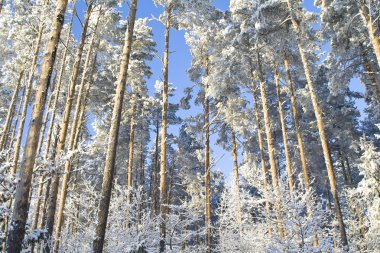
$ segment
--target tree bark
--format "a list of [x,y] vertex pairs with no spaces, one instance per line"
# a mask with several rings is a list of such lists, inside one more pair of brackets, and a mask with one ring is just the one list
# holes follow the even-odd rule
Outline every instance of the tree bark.
[[310,184],[309,173],[307,163],[302,135],[300,126],[299,117],[297,106],[296,99],[293,82],[290,70],[289,63],[288,59],[286,54],[285,53],[284,62],[285,68],[287,75],[291,98],[291,102],[293,117],[296,133],[300,154],[301,163],[303,171],[304,182],[306,190],[310,190]]
[[[14,149],[14,157],[13,164],[14,170],[16,173],[18,165],[19,155],[21,144],[22,136],[26,119],[26,117],[29,101],[32,88],[33,80],[34,73],[36,68],[42,37],[44,28],[44,24],[42,20],[39,27],[38,35],[36,41],[36,45],[33,58],[30,72],[28,82],[26,88],[26,92],[24,104],[23,106],[21,119],[20,124],[18,131],[16,143]],[[46,0],[45,0],[45,4],[46,4]]]
[[168,93],[169,85],[168,81],[169,61],[169,44],[170,40],[171,14],[171,7],[170,4],[166,11],[167,16],[166,20],[165,29],[165,40],[164,67],[164,84],[162,96],[163,105],[162,112],[161,142],[160,180],[160,237],[160,252],[165,252],[166,224],[166,188],[167,154],[167,124],[168,102]]
[[2,151],[3,150],[5,145],[5,141],[9,133],[10,128],[13,116],[14,116],[15,107],[18,95],[25,69],[23,66],[22,69],[19,75],[12,97],[7,114],[3,129],[2,130],[2,134],[0,140],[0,151]]
[[[336,216],[340,229],[340,233],[343,246],[345,246],[348,250],[348,242],[344,223],[339,198],[333,166],[328,145],[328,140],[325,131],[323,117],[322,112],[319,106],[315,91],[314,86],[310,72],[309,65],[307,58],[299,37],[297,39],[298,47],[307,81],[307,83],[313,106],[316,119],[321,142],[324,156],[330,184],[332,194],[334,199]],[[291,21],[294,29],[297,35],[299,35],[300,31],[298,24],[292,16]],[[293,8],[290,0],[287,0],[288,7],[291,12]]]
[[68,27],[67,35],[65,43],[65,46],[62,58],[62,60],[58,77],[58,81],[55,88],[55,95],[52,110],[51,116],[47,138],[45,146],[45,160],[47,160],[49,155],[50,145],[53,132],[54,125],[55,123],[56,111],[60,94],[62,81],[64,72],[66,68],[66,60],[69,47],[69,42],[70,42],[72,26],[74,17],[74,13],[76,12],[76,6],[77,0],[74,0],[73,3],[73,9],[72,7],[73,12]]
[[[211,247],[212,241],[211,215],[211,178],[210,155],[210,124],[209,120],[210,114],[209,88],[207,81],[204,85],[204,91],[205,95],[204,100],[204,120],[205,148],[204,153],[205,151],[205,177],[206,207],[205,218],[207,238],[207,248],[206,252],[211,253],[212,249]],[[208,57],[206,57],[205,66],[205,76],[207,77],[209,74],[209,62]]]
[[232,128],[234,127],[231,127],[231,131],[232,147],[233,159],[234,167],[235,181],[236,193],[237,209],[238,217],[237,217],[239,228],[240,233],[242,233],[243,232],[242,227],[242,217],[241,206],[240,195],[239,176],[238,156],[236,137],[235,132],[236,131]]
[[131,4],[129,19],[129,26],[125,36],[125,42],[123,50],[122,59],[116,91],[113,111],[107,149],[101,195],[98,211],[97,223],[96,228],[95,238],[93,242],[93,253],[101,253],[103,249],[107,221],[112,188],[112,184],[114,176],[115,167],[116,149],[118,141],[119,129],[124,95],[131,51],[132,41],[135,21],[137,8],[137,0],[133,0]]
[[[360,1],[359,2],[360,14],[362,17],[364,23],[367,28],[370,38],[373,47],[377,60],[378,65],[380,68],[380,41],[378,36],[376,33],[376,29],[373,24],[369,7],[366,4],[363,0],[362,0]],[[371,4],[371,0],[369,0],[369,4]]]
[[128,181],[127,188],[128,186],[127,193],[127,203],[130,204],[132,200],[133,177],[133,163],[134,147],[135,127],[135,117],[136,105],[136,101],[133,101],[132,112],[130,123],[130,130],[129,147],[128,166]]
[[[75,94],[76,83],[78,78],[81,60],[84,47],[87,36],[87,30],[90,18],[92,11],[92,2],[88,7],[86,12],[80,43],[75,60],[72,74],[70,82],[67,100],[65,106],[64,114],[64,118],[61,127],[60,136],[56,152],[56,159],[59,160],[62,151],[64,151],[66,140],[72,106]],[[58,171],[52,171],[52,179],[50,191],[49,207],[48,212],[46,224],[47,235],[48,240],[52,236],[55,216],[59,183],[59,176]],[[45,245],[44,251],[48,253],[50,250],[49,245]],[[56,164],[59,168],[59,161],[56,161]]]
[[[77,97],[76,107],[72,124],[71,129],[68,151],[74,151],[76,147],[75,137],[80,130],[79,123],[82,106],[83,96],[84,91],[85,93],[86,76],[90,62],[93,46],[95,42],[97,28],[101,15],[98,16],[96,23],[92,32],[92,36],[90,44],[87,53],[83,70],[82,77]],[[63,214],[65,206],[68,185],[70,178],[72,165],[70,160],[65,161],[65,168],[63,178],[61,185],[60,198],[59,208],[58,208],[56,224],[54,235],[54,245],[53,252],[57,253],[58,252],[61,230],[63,222]]]
[[256,45],[257,57],[258,62],[259,78],[259,82],[261,98],[263,109],[265,129],[267,140],[268,149],[270,166],[271,171],[272,185],[274,192],[276,196],[276,207],[278,214],[279,221],[278,222],[278,227],[280,238],[284,238],[284,234],[282,222],[281,206],[280,193],[278,185],[278,176],[276,168],[275,155],[275,149],[273,136],[271,130],[271,125],[268,106],[267,101],[265,85],[265,81],[263,76],[262,65],[258,45]]
[[289,188],[292,193],[294,190],[294,180],[291,162],[287,136],[286,125],[283,107],[283,103],[281,98],[281,94],[279,82],[279,78],[277,70],[276,70],[274,75],[276,87],[276,91],[278,100],[279,112],[280,116],[281,126],[282,133],[284,146],[286,160],[287,174],[288,172]]
[[156,131],[155,136],[156,134],[155,143],[155,152],[153,170],[152,176],[153,176],[152,180],[153,180],[152,188],[151,193],[152,191],[152,213],[155,215],[159,214],[158,213],[158,201],[159,203],[157,191],[158,185],[158,165],[159,161],[158,157],[159,137],[159,120],[157,117],[156,126]]
[[368,54],[366,50],[364,49],[363,45],[361,45],[362,55],[363,66],[366,71],[368,75],[368,77],[372,87],[377,99],[377,103],[380,104],[380,90],[376,80],[376,76],[374,71],[373,71],[372,67],[368,58]]
[[67,5],[67,0],[58,0],[55,14],[56,18],[52,25],[51,33],[43,63],[39,87],[36,94],[34,109],[32,114],[32,118],[26,140],[24,155],[20,172],[20,180],[17,185],[11,225],[13,229],[8,230],[8,239],[7,248],[8,252],[12,252],[19,253],[22,248],[22,242],[25,232],[25,228],[29,206],[29,195],[33,170],[35,161],[38,142],[42,122],[42,118],[51,76],[55,61],[55,57],[62,28],[64,21],[64,17]]

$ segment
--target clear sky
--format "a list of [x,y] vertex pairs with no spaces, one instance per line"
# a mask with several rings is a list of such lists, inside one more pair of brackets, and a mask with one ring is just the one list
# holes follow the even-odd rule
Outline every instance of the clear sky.
[[[190,67],[191,57],[189,49],[185,42],[184,35],[186,31],[179,31],[172,29],[171,31],[170,44],[170,52],[171,50],[169,65],[169,82],[173,84],[173,86],[177,88],[175,96],[170,98],[170,102],[179,102],[179,101],[183,95],[183,89],[193,85],[186,74],[186,70]],[[211,140],[214,157],[218,162],[213,169],[220,169],[228,175],[232,170],[233,164],[231,152],[224,150],[216,145],[215,144],[216,136],[212,136]],[[138,4],[138,9],[137,14],[138,18],[146,18],[158,17],[162,12],[162,8],[154,6],[153,0],[140,0]],[[158,54],[162,57],[164,45],[164,25],[154,19],[148,24],[153,27],[154,38],[157,44]],[[154,59],[151,64],[153,75],[148,81],[148,87],[151,92],[154,90],[154,84],[156,80],[162,80],[162,64],[158,59]],[[178,114],[181,117],[185,118],[186,116],[193,115],[201,111],[201,108],[193,108],[187,111],[180,110]],[[227,10],[229,7],[229,0],[215,0],[214,3],[220,10]],[[317,12],[319,11],[314,5],[312,0],[307,0],[303,2],[307,9],[311,11]],[[352,89],[363,92],[363,88],[358,84],[358,80],[354,80],[351,85]],[[74,27],[74,34],[79,37],[81,29],[77,21]],[[83,18],[84,6],[81,2],[78,7],[79,16]],[[173,126],[169,128],[169,132],[177,134],[178,132],[179,126]],[[127,6],[123,5],[125,9],[123,17],[125,18],[128,13]],[[359,108],[364,108],[363,101],[358,101],[359,105]],[[322,49],[329,50],[324,48]]]

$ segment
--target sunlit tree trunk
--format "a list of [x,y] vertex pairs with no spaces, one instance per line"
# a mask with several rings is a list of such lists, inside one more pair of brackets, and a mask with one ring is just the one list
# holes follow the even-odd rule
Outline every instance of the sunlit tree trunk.
[[15,200],[11,224],[12,228],[8,231],[7,248],[8,252],[13,252],[17,253],[21,251],[22,247],[22,242],[25,232],[25,228],[29,207],[29,195],[33,170],[35,161],[38,142],[44,111],[45,104],[52,72],[54,66],[56,53],[61,32],[64,21],[64,17],[67,5],[67,0],[58,0],[56,10],[55,19],[52,25],[51,33],[41,70],[40,83],[36,95],[34,107],[28,133],[26,140],[25,149],[22,164],[20,170],[20,181],[18,182],[15,196]]
[[[80,67],[81,60],[84,47],[87,36],[87,30],[90,18],[92,11],[92,2],[88,7],[86,13],[82,32],[81,39],[75,60],[72,74],[70,82],[67,100],[65,105],[64,116],[63,121],[61,125],[60,138],[57,147],[56,155],[59,160],[62,151],[64,151],[70,119],[71,110],[75,94],[75,89]],[[46,224],[47,236],[47,241],[52,236],[56,210],[57,198],[59,183],[59,174],[57,170],[52,172],[52,177],[49,200],[49,206]],[[50,252],[49,245],[45,245],[44,252]],[[59,161],[57,161],[55,165],[59,166]]]
[[[83,69],[82,77],[77,97],[76,106],[73,119],[69,141],[68,150],[70,151],[74,151],[76,146],[75,137],[80,130],[79,123],[83,100],[83,94],[86,89],[85,88],[86,81],[88,81],[86,77],[91,59],[92,51],[95,41],[97,28],[101,15],[98,15],[96,23],[92,32],[92,36],[90,44],[87,53]],[[54,243],[54,252],[57,253],[58,252],[61,230],[63,222],[63,214],[66,200],[68,184],[70,179],[72,165],[70,160],[65,161],[65,168],[61,186],[60,196],[59,200],[60,200],[57,216],[56,225],[54,235],[55,240]]]
[[[298,47],[304,69],[305,74],[310,95],[314,110],[323,151],[325,161],[327,169],[330,186],[334,201],[335,205],[336,218],[339,224],[342,243],[344,246],[348,248],[348,242],[344,223],[342,214],[338,192],[337,188],[335,175],[328,145],[328,140],[325,131],[323,117],[322,112],[319,106],[315,91],[314,86],[310,72],[309,64],[300,38],[298,38]],[[295,31],[299,36],[300,30],[298,24],[291,15],[291,22]],[[287,0],[288,7],[291,12],[293,9],[291,0]]]
[[284,146],[286,160],[287,174],[288,172],[289,188],[292,193],[294,190],[294,180],[291,162],[287,136],[286,125],[283,107],[283,103],[281,97],[281,93],[280,89],[279,78],[277,70],[275,72],[274,79],[275,77],[276,90],[278,101],[279,110],[281,125],[282,134],[283,138]]
[[276,207],[278,214],[278,228],[280,237],[283,238],[284,236],[283,226],[282,225],[280,195],[278,183],[278,177],[276,168],[275,155],[275,149],[273,136],[271,130],[271,125],[268,106],[267,101],[265,85],[265,81],[263,76],[261,59],[260,56],[258,45],[256,45],[258,65],[259,77],[259,82],[261,98],[263,109],[265,130],[267,139],[268,150],[270,166],[271,172],[272,184],[276,197]]
[[125,42],[123,50],[122,58],[116,91],[112,116],[111,124],[108,141],[103,179],[100,202],[99,204],[97,222],[95,236],[93,243],[93,253],[101,253],[103,249],[107,221],[112,188],[112,184],[114,176],[115,167],[116,149],[118,141],[119,129],[124,96],[127,76],[129,63],[131,52],[132,40],[137,8],[137,0],[133,0],[131,4],[128,29],[125,35]]
[[23,102],[25,101],[25,94],[26,90],[27,89],[23,88],[22,94],[21,94],[17,108],[17,112],[14,116],[14,123],[12,128],[12,123],[10,129],[12,129],[12,132],[9,139],[7,137],[7,144],[5,145],[4,146],[5,149],[10,148],[14,142],[14,138],[17,130],[18,130],[18,123],[20,119],[21,115],[21,110],[23,106]]
[[376,80],[376,75],[372,68],[372,67],[368,58],[368,54],[365,48],[361,45],[362,58],[364,69],[366,70],[368,77],[369,80],[374,93],[375,94],[377,99],[377,103],[380,104],[380,90]]
[[7,114],[3,129],[2,128],[2,133],[0,141],[0,151],[4,150],[5,143],[8,136],[14,114],[15,109],[18,95],[20,87],[21,87],[22,80],[25,70],[24,66],[19,75],[11,100]]
[[288,83],[290,91],[291,101],[292,110],[294,123],[295,127],[298,145],[300,153],[301,164],[302,166],[305,189],[308,190],[310,189],[310,184],[308,168],[306,158],[304,144],[301,131],[297,106],[295,93],[294,86],[291,73],[290,70],[289,62],[287,57],[285,54],[284,60],[285,68],[287,75]]
[[167,141],[167,124],[168,102],[168,93],[169,85],[168,81],[169,53],[169,44],[171,21],[170,23],[171,15],[171,7],[170,5],[166,11],[167,17],[165,27],[165,40],[164,67],[164,84],[162,96],[163,105],[162,112],[161,142],[160,180],[160,237],[160,253],[165,251],[166,225],[166,186],[167,156],[167,149],[166,145]]
[[[376,33],[376,29],[373,23],[371,16],[370,10],[368,6],[365,1],[366,0],[359,0],[358,3],[359,1],[360,14],[362,18],[364,23],[367,28],[370,38],[377,60],[378,65],[380,68],[380,41],[378,36]],[[372,1],[372,0],[368,0],[369,4],[370,6]]]

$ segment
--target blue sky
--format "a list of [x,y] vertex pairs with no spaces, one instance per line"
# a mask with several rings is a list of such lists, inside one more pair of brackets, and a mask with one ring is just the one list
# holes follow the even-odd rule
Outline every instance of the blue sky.
[[[189,49],[185,42],[184,35],[186,31],[179,31],[172,29],[170,40],[170,52],[171,50],[169,65],[169,82],[173,84],[177,89],[174,97],[170,98],[170,102],[179,102],[183,94],[185,88],[193,85],[186,74],[186,70],[190,67],[191,57]],[[218,162],[213,169],[220,169],[228,175],[232,171],[233,165],[231,152],[224,150],[215,144],[216,136],[212,136],[211,140],[214,157]],[[138,4],[137,18],[145,18],[158,17],[162,12],[162,8],[154,6],[153,0],[140,0]],[[152,28],[157,46],[158,54],[162,57],[164,46],[164,25],[153,19],[149,24]],[[148,87],[151,92],[154,90],[154,84],[156,80],[162,80],[162,64],[158,59],[154,59],[151,63],[153,73],[152,77],[148,80]],[[193,108],[190,110],[180,110],[178,115],[184,118],[191,115],[194,115],[201,111],[201,108]],[[220,10],[227,10],[229,7],[229,0],[215,0],[214,3]],[[306,0],[304,4],[307,9],[311,11],[318,12],[318,10],[314,5],[312,0]],[[358,80],[354,80],[351,84],[351,88],[357,91],[363,92],[362,84],[360,85]],[[79,37],[81,29],[77,20],[74,25],[74,34]],[[83,0],[78,0],[81,2],[78,6],[79,16],[83,17],[84,7]],[[177,134],[180,126],[173,126],[169,128],[169,132]],[[127,6],[125,5],[121,8],[126,9],[123,16],[125,19],[128,13]],[[358,101],[359,108],[364,108],[364,101]],[[323,50],[328,50],[324,46]]]

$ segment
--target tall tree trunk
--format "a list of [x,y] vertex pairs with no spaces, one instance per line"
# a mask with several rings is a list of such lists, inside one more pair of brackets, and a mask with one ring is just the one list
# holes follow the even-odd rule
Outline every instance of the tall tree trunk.
[[24,87],[21,96],[19,100],[19,103],[17,107],[17,112],[14,117],[14,125],[13,129],[11,124],[12,132],[8,141],[7,139],[8,144],[3,146],[6,148],[10,148],[14,142],[14,138],[17,130],[18,123],[20,119],[21,115],[21,110],[23,106],[23,102],[25,101],[25,94],[26,90]]
[[263,172],[264,186],[265,203],[266,213],[266,221],[269,227],[269,231],[268,231],[271,236],[272,233],[272,229],[269,222],[270,208],[269,196],[268,195],[269,189],[268,185],[269,185],[268,175],[264,152],[264,145],[262,129],[261,124],[261,119],[259,111],[259,107],[257,91],[253,81],[254,79],[252,77],[252,91],[254,100],[254,104],[255,116],[257,123],[257,131],[259,146],[261,162],[262,172]]
[[10,128],[13,116],[14,116],[15,107],[19,91],[19,90],[21,86],[22,80],[25,70],[25,69],[23,66],[22,69],[19,75],[12,97],[7,114],[3,129],[2,130],[2,134],[0,140],[0,151],[2,151],[3,150],[5,145],[5,141],[9,133]]
[[133,163],[134,147],[135,127],[135,117],[136,105],[136,101],[133,101],[133,97],[132,100],[132,104],[133,102],[132,109],[132,113],[130,123],[130,130],[129,147],[128,166],[128,181],[127,188],[128,186],[127,193],[127,204],[131,203],[132,198],[133,178]]
[[368,58],[368,54],[363,45],[361,44],[362,59],[364,68],[366,71],[368,75],[369,80],[374,93],[375,93],[377,99],[377,103],[380,104],[380,90],[376,80],[376,76],[374,71],[373,71],[372,67]]
[[[42,38],[44,28],[44,24],[43,20],[40,24],[38,34],[36,41],[36,44],[30,72],[28,82],[26,86],[26,90],[25,101],[23,106],[21,119],[20,124],[18,131],[16,143],[14,149],[15,149],[14,154],[14,158],[13,163],[14,171],[17,171],[19,156],[20,149],[21,145],[22,136],[26,119],[26,117],[29,101],[32,88],[34,74],[37,64],[38,57]],[[45,0],[45,4],[46,4],[46,0]]]
[[73,22],[74,17],[76,10],[76,6],[77,0],[74,0],[72,9],[73,13],[72,13],[68,27],[67,35],[65,43],[65,46],[62,58],[61,66],[60,67],[60,71],[58,75],[58,81],[55,88],[55,95],[52,110],[50,122],[48,132],[46,139],[45,150],[45,160],[47,160],[49,156],[50,146],[52,136],[54,128],[56,113],[61,87],[64,72],[66,68],[66,60],[69,47],[69,43],[71,38],[71,33]]
[[167,16],[166,20],[165,29],[165,40],[164,67],[164,84],[162,96],[163,105],[162,112],[161,144],[160,179],[160,236],[160,252],[165,252],[166,224],[166,186],[167,156],[167,124],[168,102],[168,93],[169,85],[168,81],[169,61],[169,44],[170,40],[171,14],[171,4],[166,11]]
[[309,175],[306,158],[304,145],[300,126],[299,117],[296,100],[293,81],[292,78],[289,65],[289,62],[286,54],[285,53],[284,62],[285,68],[287,75],[291,98],[291,102],[293,117],[296,133],[300,154],[301,163],[303,171],[304,182],[306,190],[310,190],[310,182]]
[[[328,145],[328,140],[325,131],[322,112],[319,106],[315,91],[314,86],[310,72],[309,65],[301,40],[297,38],[298,47],[302,62],[313,106],[319,132],[321,142],[326,165],[332,193],[335,205],[336,218],[339,224],[342,243],[348,250],[348,242],[344,223],[339,198],[333,166]],[[300,31],[298,24],[292,16],[291,21],[294,29],[297,35],[299,35]],[[287,0],[288,7],[291,12],[293,9],[291,2],[291,0]]]
[[279,82],[279,78],[277,70],[276,70],[274,75],[276,87],[276,91],[278,100],[279,111],[280,115],[281,127],[283,139],[285,154],[286,160],[286,164],[288,176],[289,184],[290,191],[293,192],[294,190],[294,180],[291,162],[290,158],[290,154],[288,144],[287,134],[286,129],[286,125],[283,107],[283,103],[281,98],[281,94]]
[[38,142],[42,121],[42,117],[44,113],[44,109],[52,72],[54,66],[56,53],[61,32],[64,21],[64,17],[67,5],[67,0],[57,0],[56,15],[55,13],[56,18],[52,25],[51,33],[43,63],[39,87],[36,94],[35,103],[33,112],[26,141],[24,155],[19,176],[20,180],[17,185],[16,193],[11,224],[12,228],[8,231],[7,248],[8,252],[13,252],[17,253],[21,251],[23,238],[25,233],[25,228],[29,206],[29,195],[33,170],[35,161]]
[[262,65],[258,45],[256,45],[257,56],[259,73],[259,82],[261,98],[263,109],[265,129],[267,140],[268,149],[270,166],[271,171],[272,185],[274,192],[276,196],[276,207],[278,214],[278,229],[280,237],[281,238],[285,237],[284,236],[283,226],[282,223],[281,204],[279,187],[278,182],[278,177],[276,168],[275,155],[275,149],[273,136],[271,130],[271,125],[268,106],[267,101],[264,76],[263,77]]
[[[211,219],[211,178],[210,155],[210,124],[209,120],[210,114],[209,88],[207,81],[204,85],[204,90],[205,94],[204,101],[204,114],[205,148],[205,177],[206,207],[205,218],[207,238],[207,253],[211,253],[212,236]],[[207,77],[209,74],[209,62],[208,57],[206,57],[205,68],[205,76]]]
[[[378,36],[376,33],[376,29],[373,24],[369,7],[367,5],[364,0],[361,0],[357,2],[359,2],[360,14],[362,17],[364,23],[367,28],[372,45],[377,59],[378,66],[380,67],[380,41]],[[369,0],[369,4],[371,5],[372,0]]]
[[87,83],[86,91],[85,93],[83,105],[81,109],[81,112],[80,117],[78,123],[78,130],[76,133],[74,141],[75,145],[75,148],[76,150],[79,142],[79,137],[82,132],[83,125],[85,122],[85,113],[88,102],[90,91],[94,82],[94,74],[96,69],[97,55],[98,45],[96,46],[95,55],[93,61],[90,75],[89,80]]
[[[77,79],[78,78],[81,60],[84,47],[87,36],[87,30],[90,18],[92,11],[92,2],[88,7],[86,13],[82,31],[80,44],[78,49],[73,68],[73,70],[70,82],[67,100],[65,106],[63,122],[62,121],[59,141],[57,147],[56,155],[56,159],[60,159],[61,152],[64,151],[69,124],[71,111],[74,98]],[[46,223],[47,237],[48,240],[52,236],[55,216],[57,199],[58,190],[59,184],[59,174],[56,170],[52,172],[52,179],[50,191],[49,206],[47,219]],[[46,252],[50,252],[49,245],[46,244],[44,250]],[[57,161],[55,165],[59,166],[59,161]]]
[[158,186],[158,165],[159,161],[158,157],[159,137],[159,120],[157,117],[156,124],[156,131],[155,136],[156,134],[155,143],[155,151],[154,160],[152,180],[153,181],[151,193],[152,197],[152,214],[157,215],[158,213],[158,201],[159,203],[157,190]]
[[[95,42],[97,28],[101,15],[98,15],[96,23],[92,32],[92,36],[90,44],[87,53],[83,69],[82,77],[77,97],[76,107],[72,124],[68,148],[69,152],[75,150],[76,146],[75,137],[80,130],[79,123],[82,106],[83,96],[84,91],[85,93],[86,76],[90,62],[92,53],[93,46]],[[65,161],[65,168],[63,178],[61,185],[60,198],[59,197],[60,202],[57,214],[57,218],[54,237],[55,239],[53,252],[57,253],[58,252],[61,230],[63,222],[63,214],[66,200],[68,184],[70,179],[72,165],[70,160]],[[90,9],[91,4],[88,8]]]
[[238,156],[236,137],[235,132],[235,131],[232,125],[231,130],[232,148],[234,168],[235,179],[236,195],[237,207],[237,211],[238,217],[237,217],[239,228],[240,233],[242,233],[242,219],[241,204],[240,195],[239,176]]
[[116,149],[118,141],[119,130],[122,108],[127,76],[130,57],[135,20],[137,8],[137,0],[133,0],[131,4],[128,29],[125,35],[125,42],[123,50],[122,59],[116,91],[113,111],[107,149],[101,195],[99,206],[95,237],[93,243],[93,253],[101,253],[103,249],[105,235],[111,195],[113,178],[114,178],[115,167]]

